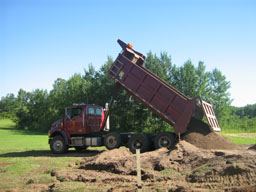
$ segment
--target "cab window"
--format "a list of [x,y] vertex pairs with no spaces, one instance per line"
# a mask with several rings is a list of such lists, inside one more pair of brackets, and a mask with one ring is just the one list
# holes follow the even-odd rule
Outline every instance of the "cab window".
[[68,118],[71,119],[74,117],[78,117],[83,115],[82,114],[83,109],[81,108],[72,108],[68,113]]
[[98,108],[96,108],[96,115],[100,115],[101,117],[102,113],[102,110]]
[[93,115],[95,115],[95,111],[94,108],[90,107],[88,109],[88,114]]

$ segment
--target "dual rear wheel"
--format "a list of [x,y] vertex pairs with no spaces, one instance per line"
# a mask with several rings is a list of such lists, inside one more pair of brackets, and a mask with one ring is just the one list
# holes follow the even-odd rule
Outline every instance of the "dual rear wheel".
[[161,132],[163,133],[158,133],[155,137],[151,138],[149,135],[145,134],[136,134],[131,137],[128,142],[128,145],[129,149],[132,153],[136,153],[136,149],[140,149],[141,153],[148,151],[153,148],[156,149],[158,149],[164,147],[169,149],[174,145],[175,139],[174,134],[173,134],[169,132]]
[[174,134],[169,132],[161,132],[163,133],[159,133],[155,136],[154,141],[154,148],[157,149],[164,147],[169,149],[174,145],[175,139]]

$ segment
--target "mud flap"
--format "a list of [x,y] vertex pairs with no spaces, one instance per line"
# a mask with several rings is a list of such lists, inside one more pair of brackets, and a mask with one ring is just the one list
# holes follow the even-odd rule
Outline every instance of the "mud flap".
[[200,100],[202,108],[207,120],[211,131],[213,131],[217,132],[221,131],[221,128],[220,127],[217,119],[214,112],[213,107],[211,104],[205,101],[204,102],[200,96]]

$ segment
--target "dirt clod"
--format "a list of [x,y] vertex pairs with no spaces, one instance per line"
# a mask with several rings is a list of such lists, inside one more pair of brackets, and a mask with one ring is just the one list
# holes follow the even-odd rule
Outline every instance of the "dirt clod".
[[51,171],[51,176],[57,176],[57,172],[54,170]]
[[250,147],[248,148],[251,150],[256,150],[256,144]]
[[29,179],[26,184],[32,184],[36,182],[32,179]]

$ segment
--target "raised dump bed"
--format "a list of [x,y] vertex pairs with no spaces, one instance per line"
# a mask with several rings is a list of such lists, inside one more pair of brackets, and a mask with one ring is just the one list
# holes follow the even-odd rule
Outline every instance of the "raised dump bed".
[[147,107],[153,111],[171,125],[172,125],[176,134],[181,134],[185,132],[192,116],[201,120],[204,113],[212,131],[219,131],[221,130],[214,112],[212,105],[198,97],[192,98],[194,99],[189,98],[148,70],[143,65],[145,57],[144,55],[132,49],[131,44],[126,44],[120,40],[117,41],[123,49],[121,53],[120,53],[108,72],[109,76],[117,82],[132,95],[143,103]]

